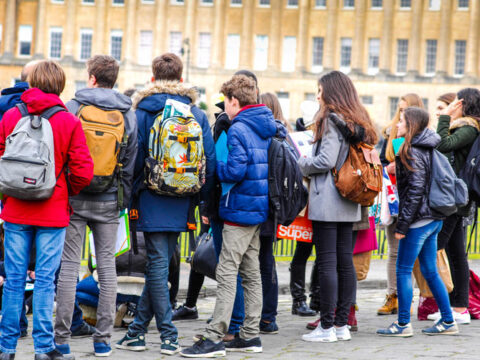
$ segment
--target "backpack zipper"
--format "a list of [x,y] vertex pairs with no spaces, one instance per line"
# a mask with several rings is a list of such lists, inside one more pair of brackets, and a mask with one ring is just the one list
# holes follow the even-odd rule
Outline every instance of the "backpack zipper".
[[6,157],[5,156],[1,158],[1,160],[12,161],[18,162],[31,164],[47,166],[47,163],[41,161],[27,160],[18,158]]

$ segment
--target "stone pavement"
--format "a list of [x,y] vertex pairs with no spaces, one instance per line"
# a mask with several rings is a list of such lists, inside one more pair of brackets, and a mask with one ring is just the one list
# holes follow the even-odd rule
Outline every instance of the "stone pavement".
[[[277,321],[280,328],[279,335],[262,335],[264,352],[260,354],[228,354],[227,359],[315,359],[319,358],[336,359],[363,359],[374,360],[419,358],[424,359],[446,358],[461,359],[478,359],[479,355],[475,345],[480,343],[480,321],[474,321],[469,325],[461,325],[459,336],[448,336],[428,337],[420,333],[421,329],[430,325],[431,321],[421,322],[412,317],[415,336],[407,339],[389,338],[382,338],[375,335],[376,328],[387,326],[396,319],[396,316],[376,316],[376,310],[382,303],[385,295],[382,280],[384,279],[385,261],[373,261],[369,280],[359,284],[357,299],[360,310],[357,315],[359,326],[359,333],[353,333],[352,341],[329,344],[308,343],[301,341],[301,335],[309,331],[305,329],[306,323],[314,318],[303,318],[291,315],[291,299],[289,295],[280,294]],[[192,336],[204,330],[206,320],[212,313],[216,298],[209,296],[198,299],[199,320],[176,322],[179,332],[179,341],[182,346],[189,346],[193,343]],[[138,353],[116,350],[109,359],[116,360],[126,360],[167,359],[171,357],[161,355],[159,350],[160,342],[158,332],[152,322],[147,339],[148,351]],[[91,338],[72,340],[71,346],[77,360],[94,359]],[[16,359],[33,359],[33,342],[30,335],[25,339],[19,340]],[[285,289],[288,282],[288,264],[279,263],[278,267],[280,288]],[[115,329],[112,342],[119,340],[124,335],[124,330]],[[181,289],[186,290],[183,285],[188,277],[188,267],[182,270]],[[480,269],[480,260],[470,263],[473,269]],[[212,292],[210,281],[206,281],[206,292]],[[415,309],[419,297],[415,296]]]

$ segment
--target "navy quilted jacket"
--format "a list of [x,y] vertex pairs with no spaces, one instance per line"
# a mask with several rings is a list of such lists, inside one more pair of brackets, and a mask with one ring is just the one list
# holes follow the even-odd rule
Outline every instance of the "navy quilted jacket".
[[269,207],[268,202],[268,150],[272,137],[276,134],[277,128],[272,112],[264,105],[252,105],[243,108],[235,117],[228,132],[228,145],[229,151],[227,163],[217,162],[217,169],[218,177],[221,182],[237,183],[227,194],[222,196],[220,203],[220,217],[226,221],[244,225],[254,225],[261,224],[267,220]]

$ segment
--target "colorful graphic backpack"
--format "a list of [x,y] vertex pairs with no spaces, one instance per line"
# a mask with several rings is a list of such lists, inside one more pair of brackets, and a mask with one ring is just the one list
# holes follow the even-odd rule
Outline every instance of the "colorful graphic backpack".
[[202,128],[191,112],[190,106],[169,98],[162,113],[157,116],[150,130],[149,141],[149,155],[146,160],[145,175],[146,186],[157,194],[182,197],[198,193],[205,182],[206,166],[203,144],[203,137]]

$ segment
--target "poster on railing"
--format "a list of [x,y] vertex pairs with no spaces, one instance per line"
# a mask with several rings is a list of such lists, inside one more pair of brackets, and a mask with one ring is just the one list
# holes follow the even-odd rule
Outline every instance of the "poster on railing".
[[[130,250],[130,239],[129,220],[127,208],[120,213],[119,224],[117,232],[115,255],[117,257],[121,255]],[[91,255],[92,259],[92,267],[96,269],[96,261],[94,241],[93,234],[91,230],[87,227],[86,236],[89,242]]]
[[291,225],[287,227],[288,226],[279,225],[277,231],[277,239],[283,239],[292,240],[304,242],[312,242],[313,229],[311,220],[309,220],[307,216],[303,217],[297,217]]

